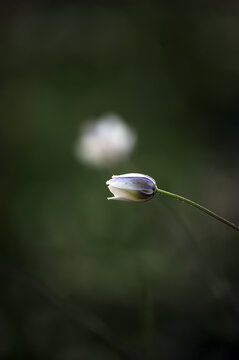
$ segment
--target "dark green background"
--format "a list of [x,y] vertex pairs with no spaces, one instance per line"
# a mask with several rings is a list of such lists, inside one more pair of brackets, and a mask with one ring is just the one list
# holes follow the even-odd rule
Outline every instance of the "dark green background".
[[[3,3],[0,8],[0,152],[1,166],[0,189],[1,200],[0,285],[0,359],[106,360],[124,358],[119,349],[124,349],[131,359],[192,359],[221,360],[238,358],[239,312],[238,258],[239,244],[238,233],[194,209],[171,199],[158,196],[150,202],[142,204],[107,202],[108,190],[104,183],[113,173],[140,172],[152,175],[163,189],[178,193],[199,202],[238,224],[239,220],[238,188],[239,176],[238,152],[239,112],[239,6],[236,1],[187,1],[182,3],[167,1],[132,1],[36,2],[22,2]],[[137,147],[129,162],[107,170],[89,168],[75,160],[72,150],[81,122],[88,117],[98,117],[107,112],[118,112],[138,133]]]

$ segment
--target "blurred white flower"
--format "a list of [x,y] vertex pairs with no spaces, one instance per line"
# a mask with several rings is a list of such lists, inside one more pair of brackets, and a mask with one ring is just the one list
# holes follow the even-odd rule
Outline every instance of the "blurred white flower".
[[80,131],[79,137],[74,146],[74,153],[78,159],[94,166],[101,167],[108,167],[127,159],[134,147],[136,142],[136,134],[122,119],[118,114],[107,114],[96,120],[90,120],[86,121]]

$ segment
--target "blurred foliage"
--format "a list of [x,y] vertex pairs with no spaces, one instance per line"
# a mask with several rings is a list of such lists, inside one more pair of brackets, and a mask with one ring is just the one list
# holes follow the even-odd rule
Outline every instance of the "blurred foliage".
[[[55,2],[45,1],[33,5],[28,1],[1,5],[0,112],[1,180],[1,246],[0,359],[118,359],[119,355],[78,321],[79,316],[89,317],[93,323],[103,322],[122,345],[126,344],[132,359],[237,359],[239,354],[238,340],[239,324],[238,249],[238,234],[191,208],[170,199],[158,198],[144,204],[107,203],[108,190],[104,183],[113,173],[140,172],[153,176],[162,188],[185,195],[239,224],[238,186],[239,176],[238,158],[239,30],[239,5],[235,2],[204,1],[177,3],[162,1],[158,2],[124,1]],[[78,127],[85,118],[96,117],[108,111],[119,112],[138,133],[138,146],[131,160],[119,167],[100,171],[78,163],[73,154],[72,148],[77,136]],[[68,303],[73,303],[75,316],[68,317]],[[61,306],[57,305],[58,292],[66,297]],[[37,279],[47,284],[43,291]]]

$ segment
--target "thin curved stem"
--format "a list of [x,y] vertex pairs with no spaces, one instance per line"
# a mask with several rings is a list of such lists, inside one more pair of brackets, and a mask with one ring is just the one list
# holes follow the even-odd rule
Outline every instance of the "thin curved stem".
[[202,206],[195,202],[184,197],[167,191],[157,188],[156,190],[158,193],[166,195],[186,203],[204,212],[212,217],[238,231],[239,231],[239,226],[236,225],[220,216],[203,206]]

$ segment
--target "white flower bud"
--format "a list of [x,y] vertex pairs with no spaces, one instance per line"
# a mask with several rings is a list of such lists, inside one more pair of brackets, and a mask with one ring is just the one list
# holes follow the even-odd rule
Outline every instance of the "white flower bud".
[[140,202],[150,200],[154,195],[156,191],[157,187],[156,183],[154,179],[147,175],[136,173],[129,173],[127,174],[119,175],[115,175],[109,180],[106,183],[109,189],[114,196],[107,199],[135,202]]

